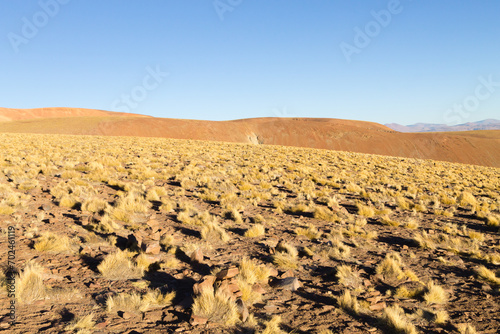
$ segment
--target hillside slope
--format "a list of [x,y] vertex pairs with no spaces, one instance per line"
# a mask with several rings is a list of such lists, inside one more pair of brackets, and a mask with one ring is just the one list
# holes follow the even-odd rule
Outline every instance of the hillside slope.
[[113,136],[165,137],[171,138],[235,142],[306,147],[415,158],[430,159],[496,167],[500,167],[500,130],[487,131],[433,133],[399,133],[377,123],[332,119],[294,118],[262,118],[227,121],[208,121],[158,118],[100,111],[90,112],[85,110],[85,116],[76,117],[78,112],[72,113],[72,117],[58,117],[55,113],[53,118],[34,118],[0,122],[0,132],[96,135]]

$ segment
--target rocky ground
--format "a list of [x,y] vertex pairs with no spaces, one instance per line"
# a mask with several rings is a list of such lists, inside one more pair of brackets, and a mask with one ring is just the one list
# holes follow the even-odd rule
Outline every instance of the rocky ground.
[[[4,138],[0,169],[0,216],[1,240],[0,261],[7,276],[9,240],[15,240],[15,265],[17,272],[16,325],[9,324],[9,299],[4,276],[0,298],[0,330],[11,333],[60,332],[105,333],[329,333],[437,333],[496,333],[500,327],[499,289],[500,239],[498,233],[499,192],[498,169],[448,164],[436,167],[436,163],[311,150],[277,149],[273,147],[139,139],[131,146],[130,139],[79,137],[19,136],[9,135]],[[237,306],[237,319],[229,320],[198,311],[193,303],[207,292],[224,292],[228,305]],[[136,278],[109,278],[100,267],[107,256],[120,250],[129,252],[130,262],[144,269]],[[135,293],[142,296],[152,291],[175,295],[171,301],[138,309],[107,307],[110,297]],[[39,266],[44,289],[38,296],[28,298],[26,292],[33,283],[19,284],[30,260]],[[265,274],[250,280],[241,262],[251,261]],[[402,307],[401,328],[387,320],[387,309]],[[146,208],[120,208],[120,199],[136,196],[134,203],[146,203]],[[393,256],[401,272],[393,273],[381,267],[388,257]],[[48,239],[46,231],[57,237],[56,245],[68,242],[68,247],[58,248],[41,242]],[[247,231],[255,225],[264,226],[264,234],[250,237]],[[70,326],[90,313],[93,321],[80,327]],[[438,298],[430,296],[430,281],[441,287]],[[357,299],[354,303],[341,302],[347,291]],[[96,198],[106,201],[102,209],[89,205]],[[285,254],[291,262],[284,264],[277,260],[277,254]],[[480,275],[480,266],[489,269],[493,277]],[[465,201],[464,191],[472,192],[474,200]],[[280,325],[273,329],[271,322],[281,317]],[[341,266],[349,267],[348,275],[342,275]],[[15,227],[15,237],[8,233],[10,226]],[[75,201],[65,206],[68,195]],[[27,143],[26,153],[18,148]]]

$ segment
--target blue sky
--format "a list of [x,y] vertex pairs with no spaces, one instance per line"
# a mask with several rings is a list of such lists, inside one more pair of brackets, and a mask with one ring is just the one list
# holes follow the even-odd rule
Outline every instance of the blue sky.
[[377,1],[291,0],[155,0],[144,1],[93,0],[43,0],[39,1],[1,1],[0,6],[0,106],[14,108],[75,107],[134,112],[160,117],[220,120],[256,117],[324,117],[410,124],[418,122],[454,124],[500,117],[500,1],[402,0]]

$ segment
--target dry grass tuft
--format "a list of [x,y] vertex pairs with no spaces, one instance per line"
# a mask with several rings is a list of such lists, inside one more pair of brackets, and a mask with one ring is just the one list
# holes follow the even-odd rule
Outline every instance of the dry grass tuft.
[[331,241],[331,247],[329,248],[327,253],[329,258],[336,260],[342,260],[348,258],[351,250],[349,246],[346,245],[341,241],[335,238],[329,241]]
[[15,283],[16,285],[16,297],[19,302],[28,304],[38,300],[45,299],[48,295],[48,291],[43,282],[42,274],[44,269],[39,265],[33,261],[29,261],[26,265],[23,271],[17,278]]
[[401,257],[396,253],[391,253],[386,255],[385,259],[376,267],[376,272],[384,277],[384,279],[395,279],[399,280],[404,278],[405,274],[401,268]]
[[494,285],[499,286],[500,286],[500,278],[497,277],[495,273],[484,266],[479,266],[476,270],[477,273],[479,277]]
[[263,265],[258,265],[255,259],[250,259],[245,257],[241,261],[239,265],[239,276],[246,282],[250,284],[254,284],[260,282],[266,282],[270,274],[270,269]]
[[279,267],[285,269],[298,269],[298,253],[297,249],[293,246],[287,243],[280,242],[276,247],[276,252],[273,256],[273,263]]
[[359,286],[360,282],[360,278],[358,273],[353,271],[351,267],[346,265],[341,265],[336,268],[336,277],[338,281],[338,282],[346,287],[352,288],[356,288]]
[[366,314],[368,311],[362,308],[359,302],[356,297],[351,294],[350,290],[346,289],[345,289],[342,295],[337,297],[336,298],[338,304],[342,309],[348,313],[355,315],[359,315]]
[[66,236],[59,236],[51,232],[44,232],[36,241],[34,245],[35,250],[42,252],[51,252],[55,253],[69,251],[75,251],[77,246]]
[[259,333],[261,334],[288,334],[280,328],[281,318],[279,315],[275,315],[268,321],[264,322],[265,327],[263,331]]
[[172,302],[176,295],[175,291],[173,292],[162,294],[160,290],[158,289],[154,289],[156,290],[148,291],[142,298],[143,302],[151,306],[149,307],[156,308],[163,308],[168,306],[172,304]]
[[208,222],[202,227],[201,231],[201,235],[202,239],[211,241],[215,240],[219,240],[225,243],[226,242],[230,240],[230,238],[225,229],[215,222]]
[[255,237],[259,237],[265,235],[265,228],[262,224],[258,223],[257,223],[247,230],[244,234],[245,237],[251,237],[249,238]]
[[477,332],[475,328],[475,327],[470,324],[459,324],[457,327],[458,332],[461,334],[476,334]]
[[207,318],[209,322],[220,323],[230,326],[235,325],[239,320],[239,315],[236,303],[232,300],[230,296],[223,291],[219,290],[215,292],[207,290],[203,290],[201,294],[194,298],[192,309],[193,314],[200,317]]
[[426,290],[423,296],[423,298],[428,305],[433,304],[445,304],[448,300],[448,295],[444,289],[440,286],[431,281],[426,285]]
[[94,313],[91,313],[87,315],[79,318],[78,318],[71,322],[71,324],[65,327],[65,330],[70,332],[75,331],[79,334],[90,334],[94,332],[94,327],[96,323],[93,319],[94,319]]
[[133,263],[130,259],[132,254],[126,251],[117,250],[117,252],[107,255],[97,268],[102,275],[106,278],[112,280],[120,280],[135,279],[139,278],[143,276],[144,270]]
[[385,308],[383,313],[381,319],[386,326],[391,330],[391,334],[392,333],[417,334],[418,333],[415,326],[408,320],[406,315],[401,307],[396,305],[389,307]]
[[366,217],[372,217],[376,214],[375,209],[374,207],[365,205],[361,203],[357,203],[356,206],[358,210],[358,215],[360,215]]
[[322,234],[322,232],[318,231],[318,230],[314,225],[310,224],[306,227],[308,228],[301,228],[303,227],[297,228],[296,227],[295,232],[297,235],[301,235],[305,236],[311,240],[315,240],[320,238]]
[[150,307],[149,301],[143,299],[140,294],[136,292],[130,293],[121,293],[117,295],[108,297],[106,301],[106,306],[107,312],[114,312],[119,311],[135,313],[143,312],[147,311]]

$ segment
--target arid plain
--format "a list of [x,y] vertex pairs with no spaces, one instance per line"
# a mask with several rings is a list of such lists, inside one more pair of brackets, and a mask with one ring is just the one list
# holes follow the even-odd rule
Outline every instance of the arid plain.
[[[0,127],[0,175],[1,281],[0,304],[10,305],[9,289],[14,286],[17,324],[10,325],[7,305],[0,310],[0,330],[16,333],[171,333],[496,333],[500,327],[500,235],[500,131],[449,133],[401,134],[376,123],[323,119],[257,119],[220,122],[173,120],[79,109],[43,109],[23,111],[2,108]],[[15,285],[7,268],[9,244],[15,246]]]

